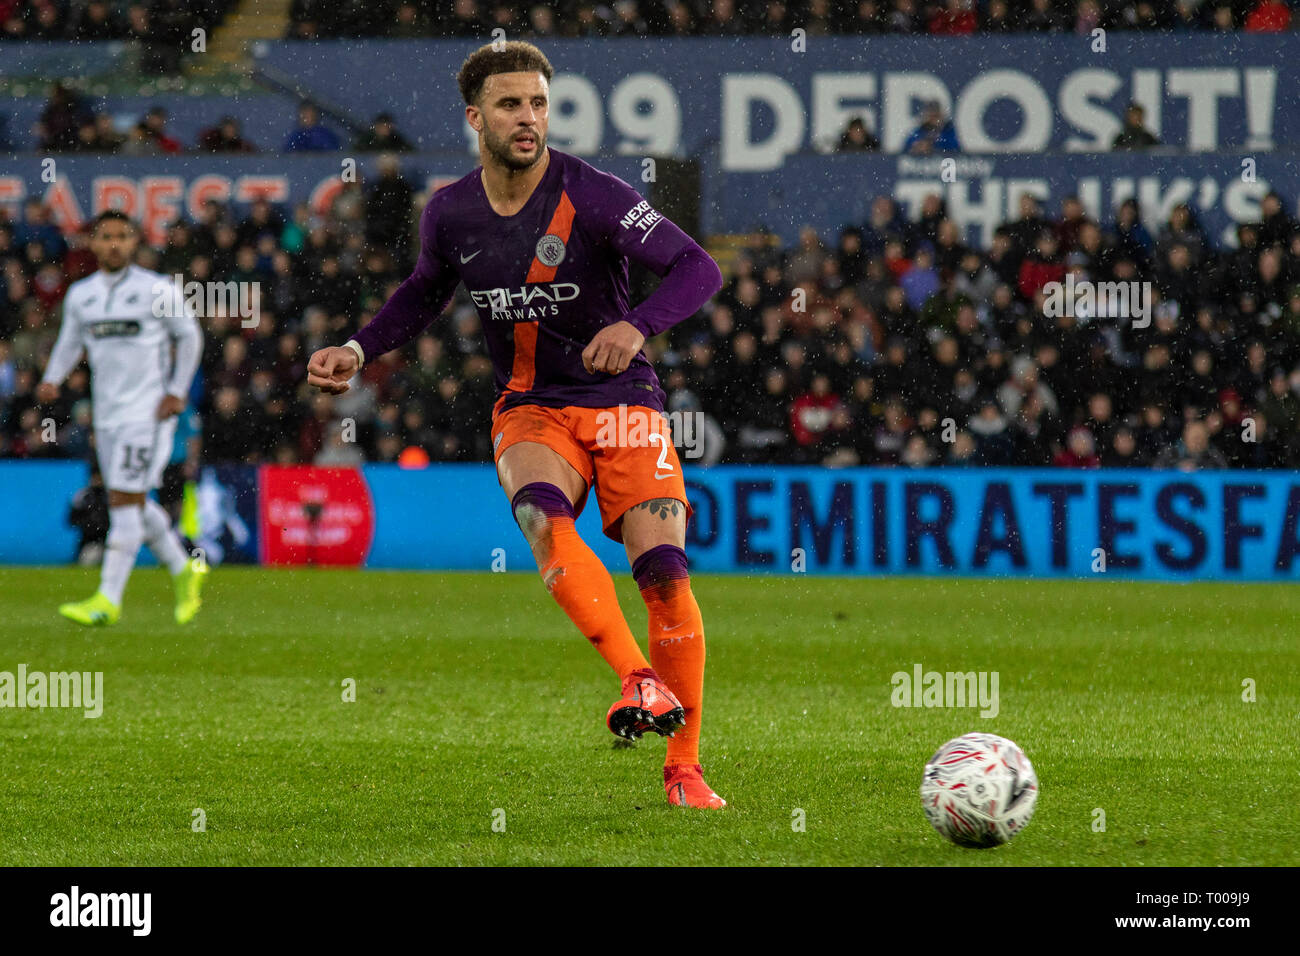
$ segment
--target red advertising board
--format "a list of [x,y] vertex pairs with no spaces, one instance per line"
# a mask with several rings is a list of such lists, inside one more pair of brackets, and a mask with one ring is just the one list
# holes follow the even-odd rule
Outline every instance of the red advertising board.
[[260,525],[260,558],[263,565],[311,565],[356,566],[363,564],[373,539],[375,523],[373,502],[361,471],[349,468],[321,468],[310,466],[262,466],[258,473]]

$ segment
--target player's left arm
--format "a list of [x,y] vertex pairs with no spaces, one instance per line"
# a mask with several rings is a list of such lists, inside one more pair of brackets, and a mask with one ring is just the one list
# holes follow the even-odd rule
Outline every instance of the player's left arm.
[[584,350],[582,358],[588,372],[621,373],[627,369],[647,339],[664,332],[696,312],[722,288],[723,278],[717,265],[704,249],[676,225],[651,207],[632,187],[612,176],[597,220],[613,249],[654,272],[662,281],[655,291],[626,315],[623,320],[601,329]]
[[173,283],[170,287],[172,296],[163,310],[162,318],[167,327],[175,348],[175,355],[172,374],[166,385],[166,392],[157,409],[156,416],[161,421],[181,413],[187,404],[187,396],[197,370],[203,349],[203,337],[197,318],[185,302],[182,290]]

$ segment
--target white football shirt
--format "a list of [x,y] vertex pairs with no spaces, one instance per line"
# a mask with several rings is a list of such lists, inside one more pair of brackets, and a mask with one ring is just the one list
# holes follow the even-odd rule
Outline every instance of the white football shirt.
[[60,385],[78,362],[84,348],[90,367],[94,428],[105,429],[139,421],[152,421],[165,393],[185,399],[196,371],[202,349],[202,333],[191,309],[186,306],[181,289],[173,278],[131,264],[113,275],[101,270],[72,284],[65,295],[61,328],[42,381]]

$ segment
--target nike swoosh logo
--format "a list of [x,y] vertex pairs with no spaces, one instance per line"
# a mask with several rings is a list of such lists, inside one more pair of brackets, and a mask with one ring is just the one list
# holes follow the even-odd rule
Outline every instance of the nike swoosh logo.
[[661,474],[656,473],[654,476],[655,480],[663,480],[672,477],[674,473],[670,471],[669,473]]
[[476,251],[472,254],[467,257],[462,254],[460,256],[460,263],[465,264],[471,260],[481,252],[484,251],[480,249]]

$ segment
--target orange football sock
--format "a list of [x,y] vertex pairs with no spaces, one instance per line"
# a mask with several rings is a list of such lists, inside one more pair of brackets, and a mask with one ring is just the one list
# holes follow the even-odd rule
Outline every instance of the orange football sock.
[[705,638],[701,612],[691,590],[685,553],[673,545],[661,545],[647,551],[633,563],[633,572],[648,610],[650,658],[652,667],[682,703],[686,722],[667,743],[666,765],[699,763],[699,748],[705,657]]
[[549,592],[573,622],[622,680],[632,671],[649,666],[622,613],[610,574],[576,531],[574,508],[555,485],[539,482],[528,484],[519,490],[512,503],[516,520],[530,543],[543,581]]

